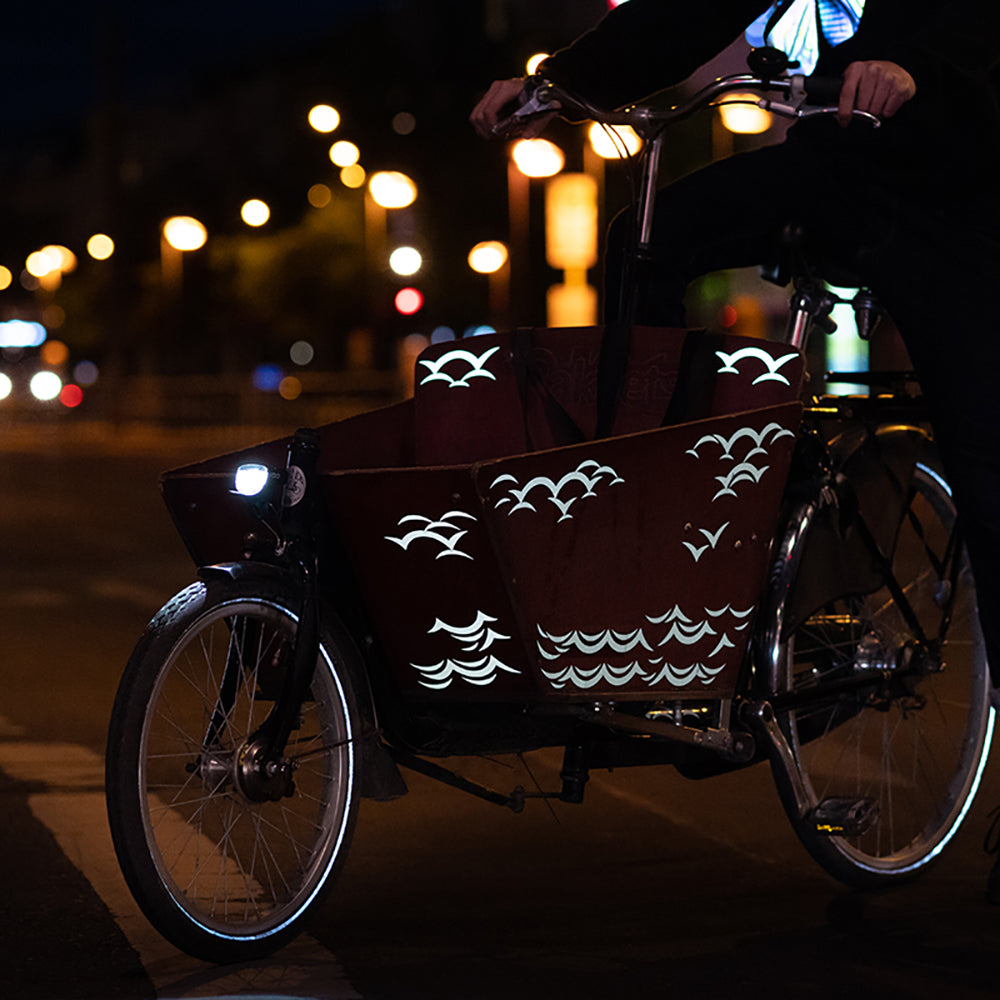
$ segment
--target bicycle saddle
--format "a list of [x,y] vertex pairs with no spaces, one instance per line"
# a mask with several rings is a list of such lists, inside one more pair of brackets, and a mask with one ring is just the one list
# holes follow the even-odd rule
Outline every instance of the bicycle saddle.
[[782,287],[793,282],[797,285],[806,280],[821,280],[833,286],[843,288],[866,288],[866,283],[861,276],[865,251],[861,246],[848,255],[832,255],[811,244],[802,225],[792,223],[784,227],[775,259],[766,262],[761,265],[761,274],[764,279]]

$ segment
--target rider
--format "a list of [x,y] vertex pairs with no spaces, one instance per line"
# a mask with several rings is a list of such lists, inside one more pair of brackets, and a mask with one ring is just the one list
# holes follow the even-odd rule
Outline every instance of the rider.
[[[995,180],[1000,154],[1000,2],[988,0],[781,0],[775,34],[789,18],[815,19],[816,77],[842,77],[837,118],[797,124],[783,143],[724,159],[671,185],[658,195],[647,293],[634,318],[650,325],[683,326],[683,294],[690,279],[709,271],[756,264],[777,257],[790,223],[802,228],[806,245],[821,246],[824,258],[850,269],[875,291],[898,325],[931,410],[935,431],[961,516],[977,584],[980,612],[994,684],[993,704],[1000,709],[1000,396],[1000,321],[989,296],[1000,286],[1000,187]],[[719,0],[691,4],[673,0],[630,0],[610,12],[596,27],[543,62],[538,72],[598,106],[615,108],[680,82],[723,49],[748,24],[765,14],[766,0]],[[525,79],[496,81],[470,115],[476,130],[485,137],[525,86]],[[606,260],[606,319],[619,319],[618,294],[627,228],[622,215],[610,230]],[[852,108],[884,117],[881,129],[850,121]],[[1000,856],[990,898],[1000,903]],[[523,135],[537,135],[546,121],[529,124]],[[848,38],[830,26],[849,24]]]

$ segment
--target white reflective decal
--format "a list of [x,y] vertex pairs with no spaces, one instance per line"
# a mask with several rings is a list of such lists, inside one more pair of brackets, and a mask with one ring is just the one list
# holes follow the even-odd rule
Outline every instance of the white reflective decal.
[[743,462],[736,466],[724,475],[714,477],[722,486],[713,497],[713,502],[722,496],[737,496],[734,487],[739,484],[745,482],[758,483],[769,467],[765,465],[758,467],[749,462]]
[[704,685],[709,685],[724,668],[725,664],[715,667],[710,667],[703,663],[698,662],[684,668],[678,668],[669,663],[665,663],[662,669],[650,681],[650,687],[665,681],[676,687],[684,687],[695,681],[699,681]]
[[698,546],[692,543],[686,541],[682,543],[690,552],[696,564],[708,548],[715,549],[722,535],[731,522],[727,521],[720,526],[714,533],[705,528],[698,528],[699,532],[703,535],[706,540],[706,544]]
[[[422,359],[418,362],[430,371],[418,384],[423,385],[435,381],[445,381],[449,388],[469,387],[469,378],[482,377],[496,381],[496,376],[491,372],[483,368],[486,362],[499,350],[499,346],[493,346],[480,356],[466,349],[455,349],[447,352],[436,360]],[[468,371],[456,378],[441,369],[452,362],[461,362],[468,367]]]
[[763,362],[767,370],[755,378],[751,384],[755,385],[767,381],[777,381],[790,386],[789,380],[777,370],[800,355],[791,353],[778,358],[773,357],[769,352],[757,347],[744,347],[730,354],[720,351],[715,352],[716,356],[723,362],[723,366],[718,369],[718,373],[728,373],[739,374],[738,363],[747,359],[754,359]]
[[[591,655],[605,654],[612,652],[617,654],[630,653],[639,647],[651,652],[652,649],[640,628],[628,633],[621,633],[611,629],[596,633],[573,631],[560,635],[551,635],[538,626],[540,638],[537,644],[538,651],[545,659],[556,659],[573,651]],[[548,648],[545,643],[553,648]]]
[[430,666],[411,664],[422,676],[419,684],[427,689],[440,690],[447,688],[456,677],[476,686],[486,686],[494,682],[501,671],[518,675],[519,671],[508,666],[491,654],[476,660],[461,660],[447,659]]
[[501,672],[516,674],[521,672],[504,663],[489,650],[497,643],[509,641],[511,637],[496,631],[489,626],[499,619],[478,610],[475,620],[467,626],[451,625],[437,618],[428,631],[428,635],[443,632],[457,643],[463,656],[449,657],[432,665],[409,664],[421,674],[420,685],[430,689],[440,690],[448,687],[456,677],[476,686],[486,686],[494,682]]
[[[751,427],[741,428],[728,437],[721,434],[710,434],[702,436],[686,453],[699,459],[703,457],[699,449],[709,445],[717,445],[721,450],[719,461],[732,461],[737,463],[724,474],[715,477],[721,487],[712,498],[713,502],[724,496],[737,496],[735,487],[742,483],[757,484],[770,465],[756,465],[749,460],[758,455],[767,456],[767,447],[783,437],[794,437],[794,433],[775,422],[770,422],[761,431]],[[748,444],[748,449],[737,459],[737,452],[743,452]]]
[[[552,633],[537,625],[536,649],[543,661],[549,661],[551,668],[541,670],[553,687],[560,689],[569,685],[584,691],[602,683],[616,688],[639,679],[651,688],[666,683],[679,688],[695,683],[709,685],[730,663],[729,651],[737,647],[727,634],[730,629],[741,630],[745,628],[754,609],[736,610],[729,605],[716,610],[706,608],[696,621],[675,605],[669,612],[661,615],[645,615],[646,626],[630,630],[607,629],[598,631],[576,630]],[[581,655],[598,657],[603,661],[592,667],[565,661]],[[703,642],[711,642],[711,651],[700,652],[692,648]],[[663,649],[663,655],[651,656],[652,651],[671,646],[672,652]],[[630,661],[624,664],[610,663],[618,655]],[[678,658],[693,660],[687,665],[677,665]],[[662,631],[651,626],[666,626]]]
[[[615,485],[625,483],[614,469],[592,460],[585,460],[573,471],[566,474],[556,482],[549,477],[539,476],[530,479],[523,487],[512,474],[504,474],[496,478],[490,486],[490,491],[500,485],[504,486],[507,493],[493,504],[497,510],[508,504],[513,505],[507,510],[508,516],[520,510],[538,511],[528,498],[537,490],[560,511],[559,521],[571,519],[570,507],[580,499],[596,496],[595,488],[599,485]],[[574,486],[582,488],[574,492]]]
[[468,532],[453,522],[464,519],[476,521],[475,515],[459,510],[454,510],[446,513],[436,520],[422,515],[413,514],[403,516],[397,523],[397,528],[402,530],[406,526],[414,526],[400,537],[385,535],[385,540],[399,545],[404,551],[409,549],[410,545],[419,540],[425,540],[442,548],[434,557],[438,559],[447,556],[459,556],[471,560],[472,556],[458,548],[458,544]]
[[702,436],[691,449],[687,449],[686,453],[701,458],[698,449],[706,444],[713,443],[720,445],[722,452],[721,459],[735,459],[734,449],[743,443],[745,437],[754,446],[743,456],[744,460],[759,454],[767,455],[767,450],[763,445],[766,440],[769,445],[784,437],[794,436],[792,431],[775,422],[770,422],[762,430],[758,431],[751,427],[740,428],[728,438],[720,434],[711,434]]
[[624,667],[615,667],[605,663],[593,668],[582,668],[571,665],[559,671],[551,672],[541,671],[555,689],[560,689],[570,684],[579,689],[589,689],[602,682],[617,687],[622,686],[637,678],[648,680],[648,676],[636,661]]

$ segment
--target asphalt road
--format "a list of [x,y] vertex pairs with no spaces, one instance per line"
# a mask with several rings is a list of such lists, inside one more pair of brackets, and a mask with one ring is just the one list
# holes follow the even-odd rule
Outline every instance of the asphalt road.
[[[825,997],[982,997],[1000,995],[1000,911],[982,900],[989,862],[980,847],[990,808],[1000,802],[1000,754],[991,762],[979,800],[947,855],[923,878],[889,893],[862,895],[843,889],[815,866],[795,840],[764,767],[696,784],[662,768],[594,774],[583,806],[531,804],[520,817],[409,774],[410,795],[395,803],[364,803],[347,868],[307,936],[267,962],[219,969],[188,959],[160,940],[137,912],[116,870],[104,819],[101,773],[104,736],[118,675],[141,628],[159,604],[191,578],[192,569],[157,496],[158,471],[248,440],[238,428],[213,434],[81,433],[57,427],[0,432],[0,681],[0,996],[42,1000],[256,996],[401,1000],[466,998]],[[545,751],[520,759],[465,761],[464,772],[506,791],[518,784],[555,785],[560,758]]]

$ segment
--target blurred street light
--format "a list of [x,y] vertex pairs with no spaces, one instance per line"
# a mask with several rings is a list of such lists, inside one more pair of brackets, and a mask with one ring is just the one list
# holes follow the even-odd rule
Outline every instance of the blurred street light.
[[64,274],[70,273],[76,269],[77,265],[77,259],[75,254],[67,247],[60,245],[48,245],[42,248],[41,252],[47,255],[54,262],[57,269]]
[[731,94],[725,102],[718,106],[722,123],[727,130],[733,133],[751,135],[760,134],[768,130],[772,123],[771,113],[757,105],[759,99],[755,94]]
[[366,172],[360,164],[356,163],[341,169],[340,174],[341,183],[346,187],[350,189],[355,189],[360,188],[365,184],[366,176]]
[[415,248],[407,246],[397,247],[390,255],[389,260],[390,268],[397,274],[403,276],[410,276],[418,272],[422,265],[422,256]]
[[13,275],[9,268],[0,265],[0,290],[6,290],[12,283],[13,279]]
[[565,160],[562,149],[547,140],[538,138],[518,141],[511,146],[507,168],[508,190],[508,220],[509,228],[511,309],[518,323],[526,321],[528,304],[531,299],[532,273],[529,257],[530,229],[531,179],[553,176],[563,168]]
[[[62,282],[62,257],[60,251],[64,248],[49,247],[30,253],[25,262],[25,270],[35,281],[33,290],[43,289],[48,292],[56,290]],[[68,249],[66,253],[73,257],[73,267],[76,262],[75,258]],[[27,285],[22,279],[22,283],[27,289]]]
[[474,246],[469,252],[468,261],[470,268],[474,271],[481,274],[491,274],[500,270],[508,262],[508,253],[507,248],[501,241],[482,241]]
[[308,114],[308,120],[311,127],[316,131],[325,134],[333,131],[340,125],[340,114],[335,108],[326,104],[320,104],[312,107]]
[[527,177],[534,178],[542,178],[554,176],[562,170],[565,160],[562,150],[552,142],[539,138],[523,139],[515,143],[511,151],[512,158],[519,171]]
[[529,76],[535,73],[539,65],[548,57],[549,53],[536,53],[527,60],[526,67],[526,71]]
[[329,154],[329,158],[334,165],[342,168],[350,166],[359,162],[360,156],[360,150],[356,144],[347,140],[339,140],[330,147]]
[[417,189],[415,183],[406,175],[397,171],[380,171],[371,176],[368,186],[369,191],[376,204],[385,209],[399,209],[407,207],[414,202],[417,196]]
[[162,232],[166,243],[172,248],[178,251],[193,251],[201,248],[207,240],[207,232],[203,224],[195,218],[188,216],[176,216],[168,219],[164,222]]
[[591,177],[582,173],[565,173],[548,181],[546,188],[546,258],[551,267],[562,270],[587,270],[595,265],[598,259],[598,227],[597,182]]
[[326,184],[318,183],[311,186],[308,191],[307,196],[309,204],[316,208],[322,208],[329,204],[332,199],[332,192]]
[[546,185],[546,259],[550,266],[564,271],[563,283],[551,286],[547,294],[547,325],[552,326],[591,326],[597,323],[598,300],[597,291],[587,283],[587,271],[598,262],[598,183],[593,177],[582,173],[568,173],[552,179]]
[[35,251],[28,255],[25,262],[25,268],[30,275],[36,278],[42,278],[58,270],[57,263],[47,254],[42,251]]
[[642,144],[641,139],[635,131],[629,126],[606,126],[594,121],[588,129],[588,139],[593,150],[603,159],[623,159],[626,155],[631,156],[638,152]]
[[99,260],[106,260],[112,256],[115,249],[115,245],[112,239],[104,233],[99,233],[90,237],[87,242],[86,246],[88,254],[94,259]]
[[489,306],[492,322],[497,328],[508,325],[508,316],[510,305],[510,279],[509,254],[506,244],[492,240],[479,242],[468,253],[468,264],[473,271],[487,275],[489,279]]
[[174,216],[164,222],[161,231],[161,268],[163,285],[171,295],[179,294],[182,282],[183,268],[183,253],[200,249],[207,240],[207,231],[201,222],[191,216]]
[[250,199],[244,203],[241,209],[241,217],[246,224],[253,227],[258,227],[263,225],[270,219],[270,208],[266,203],[259,199]]

